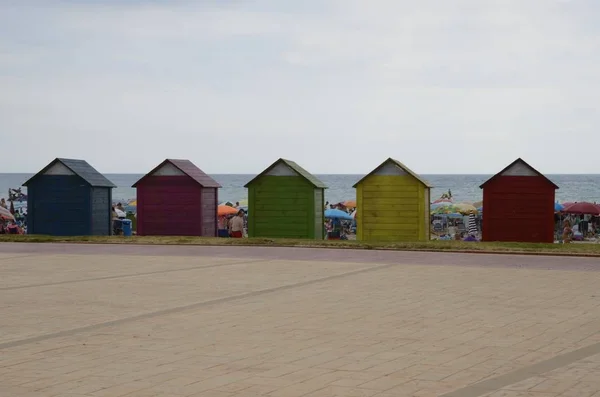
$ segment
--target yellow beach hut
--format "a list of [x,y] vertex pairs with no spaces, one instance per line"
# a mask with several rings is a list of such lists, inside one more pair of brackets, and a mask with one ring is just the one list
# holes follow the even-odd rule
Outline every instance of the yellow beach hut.
[[360,180],[354,186],[357,190],[357,240],[368,241],[427,241],[430,237],[430,193],[431,185],[397,160],[390,158]]

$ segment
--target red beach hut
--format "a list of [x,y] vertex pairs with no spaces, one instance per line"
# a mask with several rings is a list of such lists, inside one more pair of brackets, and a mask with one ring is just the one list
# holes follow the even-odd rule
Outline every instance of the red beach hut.
[[480,186],[483,190],[483,202],[482,241],[488,241],[554,243],[554,209],[555,191],[559,187],[523,160],[519,158]]
[[137,235],[159,235],[200,236],[215,237],[217,233],[217,213],[219,184],[188,160],[166,159],[132,186],[137,189]]

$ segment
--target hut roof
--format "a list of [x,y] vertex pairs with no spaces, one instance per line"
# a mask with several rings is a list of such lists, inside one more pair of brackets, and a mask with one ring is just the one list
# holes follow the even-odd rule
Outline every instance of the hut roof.
[[523,165],[536,174],[544,179],[556,189],[560,189],[557,185],[544,175],[538,171],[526,162],[520,158],[518,158],[499,172],[480,185],[479,187],[483,189],[485,185],[491,182],[496,179],[504,173],[515,165],[519,163]]
[[393,164],[397,166],[423,184],[426,187],[431,188],[433,187],[429,182],[422,178],[417,174],[415,173],[401,162],[392,158],[389,158],[368,174],[366,175],[353,185],[355,188],[369,176],[375,173],[387,164],[391,162]]
[[261,177],[267,173],[276,166],[281,163],[285,164],[287,166],[311,183],[314,187],[318,188],[327,189],[327,186],[323,182],[303,168],[293,161],[281,158],[280,158],[271,165],[266,169],[251,180],[243,187],[247,187]]
[[92,187],[107,187],[112,188],[116,187],[113,183],[84,160],[60,158],[56,158],[39,172],[23,183],[23,186],[27,186],[33,180],[39,176],[43,175],[46,171],[57,163],[60,163],[76,175],[84,180]]
[[166,159],[131,186],[135,187],[147,177],[151,175],[166,164],[169,163],[191,178],[204,188],[221,188],[221,185],[191,162],[192,161],[181,159]]

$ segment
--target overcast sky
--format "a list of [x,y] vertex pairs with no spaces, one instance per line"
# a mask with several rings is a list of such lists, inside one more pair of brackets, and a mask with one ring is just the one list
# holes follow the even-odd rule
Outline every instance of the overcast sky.
[[83,158],[103,172],[145,173],[165,158],[188,158],[208,173],[258,173],[279,157],[293,159],[313,173],[367,173],[389,156],[398,159],[418,173],[495,173],[520,156],[544,173],[599,173],[600,141],[600,1],[594,0],[190,0],[103,0],[0,0],[0,133],[1,141],[0,172],[36,172],[56,157]]

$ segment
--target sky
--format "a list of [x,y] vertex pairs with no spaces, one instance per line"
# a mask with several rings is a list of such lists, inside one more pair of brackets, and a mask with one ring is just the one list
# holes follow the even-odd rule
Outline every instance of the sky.
[[421,174],[496,173],[519,156],[543,173],[599,173],[600,123],[600,3],[596,0],[192,0],[0,0],[0,142],[4,148],[0,161],[0,172],[37,172],[56,157],[84,159],[104,173],[146,173],[166,158],[188,158],[208,173],[258,173],[279,158],[289,158],[315,174],[366,174],[390,156]]

